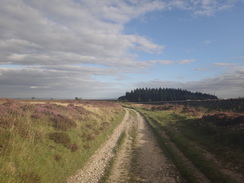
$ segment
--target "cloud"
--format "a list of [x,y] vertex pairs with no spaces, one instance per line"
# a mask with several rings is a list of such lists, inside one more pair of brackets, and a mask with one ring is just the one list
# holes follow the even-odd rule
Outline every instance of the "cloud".
[[172,0],[168,2],[167,7],[167,8],[171,10],[176,8],[179,9],[193,12],[194,15],[199,16],[211,16],[215,14],[220,11],[224,11],[233,8],[236,3],[241,2],[243,1],[241,0],[232,0],[234,1],[229,0],[225,1],[209,0]]
[[175,61],[165,60],[160,60],[156,62],[158,62],[158,63],[166,65],[171,64],[175,63],[173,62]]
[[204,16],[211,16],[215,14],[217,12],[227,10],[232,8],[236,2],[237,1],[220,1],[202,0],[196,0],[192,2],[196,5],[192,8],[194,9],[194,14]]
[[132,49],[136,50],[140,50],[151,53],[161,53],[165,46],[155,44],[146,38],[136,35],[127,35],[123,34],[124,23],[142,14],[162,8],[162,3],[155,1],[151,3],[144,1],[130,4],[123,1],[69,1],[65,0],[55,1],[22,1],[12,0],[10,1],[4,0],[0,2],[0,23],[1,27],[0,44],[2,59],[5,62],[18,65],[21,64],[29,65],[38,63],[41,64],[63,64],[64,62],[68,64],[86,63],[91,61],[106,65],[108,59],[117,61],[113,58],[125,57],[129,57],[128,51]]
[[37,95],[50,97],[63,95],[68,96],[72,96],[80,94],[85,95],[85,91],[92,95],[92,91],[101,92],[118,91],[118,84],[111,82],[102,82],[95,76],[106,77],[121,77],[121,75],[129,73],[140,73],[145,71],[145,69],[155,64],[187,64],[193,62],[193,59],[189,59],[177,61],[163,60],[154,60],[148,61],[140,60],[137,54],[139,52],[145,52],[152,55],[163,54],[165,46],[152,41],[149,38],[138,35],[130,34],[125,34],[125,27],[128,22],[150,12],[157,11],[162,11],[170,9],[180,9],[193,12],[193,14],[200,14],[204,15],[212,14],[223,9],[228,9],[235,3],[233,1],[214,3],[204,0],[189,0],[185,1],[181,0],[164,1],[154,0],[123,0],[119,1],[115,0],[43,0],[39,1],[27,0],[1,0],[0,3],[0,74],[0,94],[7,97]]
[[149,65],[151,63],[152,64],[156,64],[157,63],[165,65],[174,64],[187,64],[191,63],[195,61],[195,59],[184,59],[179,61],[165,60],[154,60],[148,61]]
[[[93,95],[93,98],[99,98],[103,97],[104,93],[111,92],[116,91],[117,86],[116,83],[107,83],[95,80],[92,76],[93,76],[95,71],[97,76],[107,76],[108,73],[113,74],[117,71],[109,69],[100,69],[96,67],[90,67],[72,66],[66,65],[68,66],[57,66],[49,67],[45,68],[45,66],[32,66],[21,68],[0,68],[1,75],[0,80],[1,85],[0,92],[5,97],[24,97],[29,98],[33,96],[37,97],[56,98],[74,98],[75,96],[79,96],[85,98],[91,98]],[[100,92],[104,92],[99,95]],[[96,94],[94,93],[99,92]]]
[[208,68],[198,67],[193,70],[200,71],[208,71],[209,69]]
[[146,13],[162,9],[165,5],[158,0],[149,2],[145,0],[135,1],[117,1],[99,0],[89,1],[83,0],[75,1],[67,0],[37,1],[27,0],[23,1],[13,0],[2,0],[0,3],[0,71],[1,96],[12,97],[27,97],[30,95],[49,97],[57,96],[61,97],[68,96],[72,97],[80,91],[80,95],[92,95],[92,91],[108,93],[111,91],[117,91],[117,84],[111,82],[107,83],[99,81],[95,76],[105,77],[109,76],[118,77],[123,73],[136,73],[153,64],[152,62],[142,61],[137,61],[135,55],[131,55],[130,52],[143,51],[152,54],[161,54],[165,46],[156,44],[143,36],[123,34],[125,23]]
[[219,62],[221,63],[214,63],[213,66],[216,67],[229,67],[237,65],[236,63],[223,63]]
[[208,45],[212,43],[212,41],[210,40],[206,40],[205,39],[204,44]]
[[186,64],[191,63],[195,61],[194,59],[186,59],[184,60],[178,61],[179,64]]
[[192,81],[184,82],[172,81],[156,80],[144,82],[140,82],[135,85],[138,87],[147,87],[156,88],[154,87],[181,88],[186,89],[192,91],[196,91],[213,94],[216,95],[221,98],[231,98],[244,97],[243,90],[244,92],[244,71],[243,67],[231,72],[228,72],[220,76],[205,79],[198,81]]

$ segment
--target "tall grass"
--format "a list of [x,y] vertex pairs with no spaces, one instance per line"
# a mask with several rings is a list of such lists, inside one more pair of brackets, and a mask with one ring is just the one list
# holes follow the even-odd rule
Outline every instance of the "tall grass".
[[[160,127],[164,131],[187,158],[192,161],[193,164],[203,173],[204,173],[207,178],[213,182],[234,182],[234,181],[220,172],[218,167],[212,162],[205,158],[202,151],[193,144],[191,142],[186,136],[191,136],[191,139],[195,137],[195,143],[200,143],[196,139],[199,139],[199,134],[200,130],[204,130],[204,127],[199,126],[198,132],[196,131],[195,133],[191,132],[191,135],[185,133],[186,131],[190,133],[192,127],[187,125],[189,125],[188,121],[194,121],[195,125],[199,124],[194,118],[193,116],[186,116],[190,114],[183,114],[176,110],[172,111],[172,110],[161,111],[143,110],[142,111],[145,115],[144,115],[149,122],[153,130],[156,135],[161,141],[159,140],[162,146],[174,161],[181,171],[185,169],[187,171],[187,167],[184,168],[184,162],[180,162],[180,160],[174,152],[170,146],[160,134]],[[186,179],[193,177],[188,172],[183,172],[183,174]],[[207,138],[209,134],[205,132],[204,136]],[[190,179],[189,182],[195,182],[194,179]],[[221,146],[221,144],[215,144],[215,146]],[[216,132],[215,136],[217,137],[218,133]],[[218,130],[216,127],[215,129],[217,132]],[[212,143],[209,140],[208,143]],[[220,130],[223,132],[223,129]],[[155,127],[155,123],[157,124]],[[204,133],[203,131],[200,133]]]
[[51,102],[43,102],[30,103],[33,101],[9,100],[1,101],[0,108],[0,182],[9,183],[15,182],[18,183],[26,183],[31,182],[35,183],[58,182],[66,182],[66,178],[72,174],[78,169],[82,167],[86,161],[105,140],[112,133],[114,128],[120,123],[124,115],[124,111],[118,104],[111,102],[89,102],[55,101],[55,104]]

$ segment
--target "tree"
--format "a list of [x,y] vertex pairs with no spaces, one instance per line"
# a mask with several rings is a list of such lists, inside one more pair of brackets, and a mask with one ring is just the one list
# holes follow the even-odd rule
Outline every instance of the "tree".
[[81,100],[82,98],[75,97],[75,100]]
[[218,99],[216,96],[199,92],[191,92],[186,90],[169,88],[151,88],[153,89],[148,88],[144,89],[145,88],[138,88],[134,90],[133,90],[130,92],[126,92],[125,96],[121,96],[118,100],[123,100],[123,101],[127,100],[130,102],[139,102],[158,101],[168,101],[187,100],[197,100],[214,99]]

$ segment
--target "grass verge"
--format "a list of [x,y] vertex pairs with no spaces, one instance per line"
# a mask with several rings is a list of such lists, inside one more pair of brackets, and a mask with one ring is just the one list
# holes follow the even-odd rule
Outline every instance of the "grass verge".
[[0,108],[1,115],[0,118],[0,182],[9,183],[24,183],[29,182],[44,183],[48,182],[57,183],[61,183],[66,182],[66,178],[74,173],[83,166],[88,159],[106,140],[112,133],[114,129],[123,119],[125,112],[118,104],[110,102],[92,101],[55,101],[55,103],[48,101],[44,101],[33,103],[32,101],[12,100],[6,100],[1,103]]
[[[170,125],[165,124],[171,121],[178,121],[179,119],[176,114],[161,115],[157,114],[154,114],[158,112],[146,111],[141,111],[145,118],[149,123],[154,133],[157,138],[159,143],[166,153],[174,162],[181,172],[184,178],[189,182],[199,182],[196,178],[187,168],[170,146],[170,143],[167,143],[167,140],[163,139],[163,138],[160,134],[160,129],[164,131],[170,138],[179,149],[194,165],[196,167],[211,181],[214,182],[232,183],[234,181],[220,172],[216,166],[205,158],[200,150],[195,147],[195,146],[188,142],[188,139],[177,130]],[[182,116],[180,116],[180,120],[183,120]]]

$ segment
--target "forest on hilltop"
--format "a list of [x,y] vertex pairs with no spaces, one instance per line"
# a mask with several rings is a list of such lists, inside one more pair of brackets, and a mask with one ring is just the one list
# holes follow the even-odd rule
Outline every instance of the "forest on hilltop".
[[193,92],[182,89],[165,88],[161,89],[163,88],[138,88],[134,90],[133,90],[130,92],[126,92],[125,96],[122,96],[117,99],[121,101],[138,102],[142,102],[161,101],[170,101],[189,100],[199,100],[214,99],[218,99],[217,96],[209,94],[198,92]]

